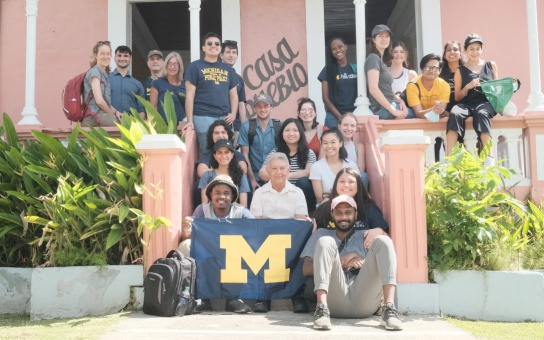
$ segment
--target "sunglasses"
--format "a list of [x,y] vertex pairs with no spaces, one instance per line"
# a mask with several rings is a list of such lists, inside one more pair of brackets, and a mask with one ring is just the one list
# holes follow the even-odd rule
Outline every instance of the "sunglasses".
[[110,41],[98,41],[97,44],[97,46],[107,45],[109,46],[111,45]]
[[221,46],[221,42],[216,41],[216,42],[207,41],[206,44],[208,46],[213,46],[211,45],[215,44],[215,46]]

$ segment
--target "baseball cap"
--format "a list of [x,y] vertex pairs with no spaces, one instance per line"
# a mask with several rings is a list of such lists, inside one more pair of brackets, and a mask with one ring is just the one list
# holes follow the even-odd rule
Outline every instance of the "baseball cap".
[[467,37],[464,44],[465,48],[469,45],[473,43],[478,42],[483,45],[483,41],[481,36],[480,35],[475,33],[472,33],[467,36]]
[[220,149],[222,147],[226,147],[232,151],[233,153],[235,150],[235,149],[230,141],[226,139],[220,139],[216,141],[213,148],[214,153]]
[[353,198],[349,196],[344,194],[345,195],[340,195],[333,199],[331,205],[331,212],[338,204],[343,203],[347,203],[357,210],[357,205],[354,199]]
[[378,34],[385,31],[390,32],[388,33],[392,36],[393,35],[391,31],[388,27],[389,26],[383,25],[385,24],[381,24],[375,26],[372,31],[372,37],[374,37]]
[[271,105],[272,105],[272,99],[268,94],[264,93],[261,93],[255,100],[254,105],[255,105],[259,102],[263,102],[268,104]]
[[220,184],[224,184],[229,186],[232,190],[232,202],[236,201],[238,197],[238,188],[233,182],[230,176],[226,175],[218,175],[211,181],[210,181],[206,187],[205,191],[206,195],[211,202],[211,192],[216,185]]
[[151,50],[148,54],[147,58],[149,59],[151,57],[155,55],[159,55],[162,58],[164,58],[163,53],[161,51],[157,50]]

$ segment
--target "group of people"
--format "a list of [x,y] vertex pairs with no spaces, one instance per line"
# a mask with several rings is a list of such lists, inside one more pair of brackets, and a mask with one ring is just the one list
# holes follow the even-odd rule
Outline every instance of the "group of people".
[[[482,37],[477,34],[469,34],[462,45],[456,41],[449,41],[445,44],[442,57],[433,53],[424,56],[419,63],[421,75],[408,68],[408,50],[402,42],[392,42],[392,31],[385,25],[376,25],[372,31],[370,52],[365,61],[364,68],[371,111],[382,119],[399,119],[422,118],[435,122],[442,117],[448,117],[447,128],[446,154],[450,153],[456,142],[462,143],[465,133],[465,122],[468,117],[473,117],[473,126],[482,147],[491,137],[491,120],[497,113],[481,90],[480,82],[498,79],[497,63],[482,59],[483,45]],[[353,111],[355,100],[357,96],[356,65],[349,63],[346,56],[347,46],[343,38],[331,38],[327,46],[326,65],[318,77],[322,84],[322,94],[327,113],[325,123],[326,127],[334,127],[345,113]],[[495,161],[489,158],[485,161],[491,164]],[[466,60],[462,58],[463,49],[466,53]]]
[[[358,122],[353,114],[357,95],[357,65],[347,62],[347,45],[342,38],[333,38],[327,46],[326,63],[318,78],[322,85],[322,97],[326,110],[325,127],[318,123],[315,102],[309,98],[299,99],[295,117],[280,121],[272,118],[274,100],[263,92],[254,99],[255,118],[246,117],[244,82],[233,67],[238,57],[237,42],[228,40],[222,41],[216,33],[207,33],[202,40],[203,58],[193,61],[185,71],[181,56],[173,51],[164,58],[160,50],[149,51],[147,63],[152,75],[141,84],[128,72],[133,52],[126,46],[118,46],[114,56],[116,69],[110,73],[111,47],[108,41],[97,42],[93,50],[93,60],[84,82],[84,95],[92,112],[81,122],[85,126],[112,126],[124,113],[145,115],[143,107],[133,94],[145,97],[166,120],[163,104],[166,93],[171,92],[178,121],[187,120],[185,128],[195,130],[201,154],[196,166],[197,179],[194,214],[183,219],[181,250],[189,256],[192,219],[196,217],[215,218],[315,218],[316,228],[301,255],[304,275],[313,277],[317,304],[314,323],[315,329],[331,329],[330,317],[364,318],[380,310],[382,324],[389,330],[403,329],[393,302],[396,283],[396,253],[388,235],[388,225],[380,210],[369,196],[363,145],[354,141]],[[455,41],[446,42],[443,55],[427,54],[420,61],[421,76],[408,69],[406,46],[402,43],[391,44],[392,32],[386,25],[377,25],[372,31],[372,46],[364,65],[371,111],[382,119],[424,118],[434,122],[447,115],[447,152],[465,136],[465,120],[471,116],[482,146],[490,139],[491,119],[496,113],[480,90],[480,82],[498,78],[496,63],[481,59],[483,40],[478,34],[470,34],[465,41],[466,61],[461,57],[462,45]],[[245,314],[252,309],[239,298],[226,301],[226,310]],[[302,296],[293,296],[293,311],[307,312],[308,308]],[[271,301],[256,301],[253,312],[268,312]],[[197,310],[211,310],[210,300],[203,300]]]

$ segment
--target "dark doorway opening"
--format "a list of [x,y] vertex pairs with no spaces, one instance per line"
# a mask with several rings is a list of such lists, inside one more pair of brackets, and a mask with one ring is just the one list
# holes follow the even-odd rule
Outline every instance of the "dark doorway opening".
[[[133,57],[132,72],[134,77],[138,79],[144,79],[150,75],[147,66],[147,54],[150,50],[157,49],[162,51],[165,57],[170,52],[175,51],[181,54],[185,68],[190,62],[190,15],[188,1],[176,1],[162,2],[135,3],[131,4],[132,18],[132,43]],[[201,4],[200,17],[200,37],[209,32],[214,32],[220,35],[222,30],[221,13],[221,0],[203,0]]]

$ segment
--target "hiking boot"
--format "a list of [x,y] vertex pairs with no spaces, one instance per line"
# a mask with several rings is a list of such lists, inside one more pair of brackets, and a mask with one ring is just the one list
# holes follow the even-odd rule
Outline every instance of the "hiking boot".
[[213,310],[210,299],[203,299],[196,302],[198,303],[197,305],[194,309],[192,314],[199,314],[205,311],[213,311]]
[[331,330],[330,313],[327,307],[323,304],[318,304],[316,308],[314,315],[314,329],[323,330]]
[[236,313],[247,313],[251,311],[251,308],[244,303],[241,299],[229,299],[231,300],[226,300],[225,311],[230,311]]
[[402,322],[400,321],[398,312],[392,303],[388,303],[382,307],[382,315],[380,321],[381,325],[385,327],[386,330],[390,330],[395,331],[402,330]]

